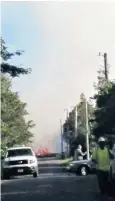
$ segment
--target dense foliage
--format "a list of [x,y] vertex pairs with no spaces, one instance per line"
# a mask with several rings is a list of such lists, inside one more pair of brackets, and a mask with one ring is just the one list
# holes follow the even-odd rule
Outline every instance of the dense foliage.
[[[111,81],[106,79],[104,72],[105,71],[99,70],[98,73],[98,82],[95,86],[95,93],[93,97],[95,101],[95,106],[94,108],[90,102],[88,102],[88,113],[89,129],[90,133],[89,138],[90,142],[94,142],[96,137],[97,138],[100,136],[115,136],[115,81]],[[80,97],[80,101],[78,105],[77,106],[78,117],[77,118],[77,135],[75,135],[75,109],[70,112],[68,120],[67,119],[64,125],[63,124],[64,135],[64,139],[70,146],[70,151],[71,149],[73,154],[78,144],[81,144],[85,148],[86,140],[86,100],[84,94],[82,93]],[[69,133],[69,135],[66,134]]]
[[18,93],[13,92],[12,89],[10,76],[15,77],[15,76],[19,76],[21,74],[26,74],[28,71],[24,69],[21,69],[16,66],[11,66],[11,65],[7,63],[7,67],[6,69],[6,64],[3,62],[6,61],[16,54],[10,53],[8,52],[6,47],[3,45],[5,44],[3,40],[2,41],[2,52],[1,56],[3,61],[1,66],[2,70],[1,81],[1,149],[3,150],[7,147],[9,147],[18,144],[26,144],[30,142],[33,136],[33,133],[31,133],[31,129],[35,126],[33,122],[34,121],[26,121],[25,119],[25,115],[29,115],[26,109],[27,104],[22,102],[19,97]]
[[96,91],[97,91],[95,95],[94,96],[95,102],[96,100],[95,118],[93,122],[93,132],[96,137],[98,137],[102,135],[115,135],[115,82],[113,81],[106,81],[108,80],[104,79],[103,72],[99,71],[98,82],[98,83],[96,87]]
[[9,63],[8,64],[8,59],[9,61],[12,57],[16,55],[19,56],[24,52],[22,51],[18,51],[11,53],[8,51],[8,49],[5,44],[4,40],[1,38],[1,51],[0,53],[2,62],[1,63],[1,72],[5,74],[6,73],[7,73],[13,77],[16,77],[22,74],[27,74],[31,72],[31,69],[25,69],[21,67],[15,66],[17,65],[13,65]]

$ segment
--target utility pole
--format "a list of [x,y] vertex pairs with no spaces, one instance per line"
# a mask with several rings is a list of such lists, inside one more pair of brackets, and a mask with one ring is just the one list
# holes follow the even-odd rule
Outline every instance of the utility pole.
[[70,107],[74,110],[72,110],[74,113],[74,120],[75,118],[74,123],[75,129],[75,133],[74,137],[77,137],[77,116],[78,118],[77,109],[77,105],[75,106]]
[[63,133],[62,124],[62,120],[60,118],[60,123],[61,135],[61,154],[63,158]]
[[[69,134],[68,119],[68,109],[64,109],[65,112],[66,110],[66,114],[67,126],[67,138]],[[66,146],[67,158],[69,154],[69,145],[67,141]]]
[[88,106],[87,99],[85,103],[87,104],[85,104],[86,106],[85,107],[86,111],[85,109],[86,115],[86,141],[87,155],[87,160],[89,160],[89,128],[88,115]]
[[108,82],[108,74],[107,61],[107,53],[104,53],[104,61],[105,73],[105,78]]
[[99,51],[99,56],[103,56],[104,58],[104,72],[106,81],[108,81],[108,68],[107,57],[107,53],[101,54]]
[[77,137],[77,115],[78,117],[77,110],[77,104],[75,107],[75,137]]
[[[77,104],[75,107],[75,139],[77,136],[77,116],[78,118],[77,109]],[[77,153],[75,149],[74,155],[74,159],[77,160]]]

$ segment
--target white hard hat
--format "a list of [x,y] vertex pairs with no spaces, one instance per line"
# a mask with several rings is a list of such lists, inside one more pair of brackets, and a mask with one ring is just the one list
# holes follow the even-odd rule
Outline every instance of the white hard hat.
[[98,142],[105,142],[105,138],[104,137],[100,137],[98,140]]

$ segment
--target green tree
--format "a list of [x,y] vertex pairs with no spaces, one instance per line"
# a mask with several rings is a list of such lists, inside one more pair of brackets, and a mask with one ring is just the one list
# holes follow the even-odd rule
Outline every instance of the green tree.
[[3,151],[6,147],[12,146],[16,144],[28,143],[32,140],[33,134],[30,129],[35,126],[33,122],[34,121],[26,121],[25,119],[25,115],[28,115],[26,108],[27,104],[22,102],[19,97],[17,93],[12,92],[11,87],[11,82],[9,77],[7,76],[9,75],[12,77],[16,77],[22,74],[27,74],[31,72],[31,69],[27,69],[21,68],[15,65],[10,64],[9,61],[12,57],[16,55],[20,56],[23,52],[24,51],[17,51],[13,53],[8,51],[8,49],[3,39],[1,37],[1,73],[2,71],[1,80],[1,147]]
[[1,38],[1,62],[2,60],[1,65],[1,72],[4,73],[8,73],[10,76],[15,77],[16,77],[22,74],[27,74],[31,72],[31,69],[25,69],[21,67],[19,67],[15,65],[10,64],[9,65],[8,60],[12,59],[12,57],[16,55],[19,56],[23,53],[23,51],[19,51],[13,52],[14,53],[8,51],[8,49],[5,44],[4,40]]
[[31,128],[33,128],[35,126],[33,122],[34,121],[26,121],[25,119],[25,115],[29,115],[28,114],[26,110],[26,103],[21,102],[20,97],[19,99],[18,93],[15,93],[11,91],[11,83],[9,80],[9,79],[2,75],[1,80],[1,148],[4,149],[7,147],[12,146],[17,144],[21,144],[25,143],[25,144],[30,142],[33,136],[33,135],[31,132]]
[[93,132],[96,137],[100,137],[98,136],[109,134],[109,135],[114,134],[115,134],[115,123],[114,119],[115,115],[115,81],[108,81],[105,79],[104,72],[100,70],[98,73],[99,74],[98,78],[98,82],[96,86],[95,85],[96,93],[94,96],[94,100],[96,101],[95,117],[93,121],[92,119],[93,125]]

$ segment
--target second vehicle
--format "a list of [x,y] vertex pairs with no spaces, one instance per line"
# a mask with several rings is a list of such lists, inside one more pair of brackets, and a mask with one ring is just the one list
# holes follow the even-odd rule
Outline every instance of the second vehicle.
[[92,172],[95,172],[95,163],[93,163],[91,159],[87,160],[72,161],[66,168],[67,171],[72,173],[76,173],[76,175],[78,175],[85,176]]

